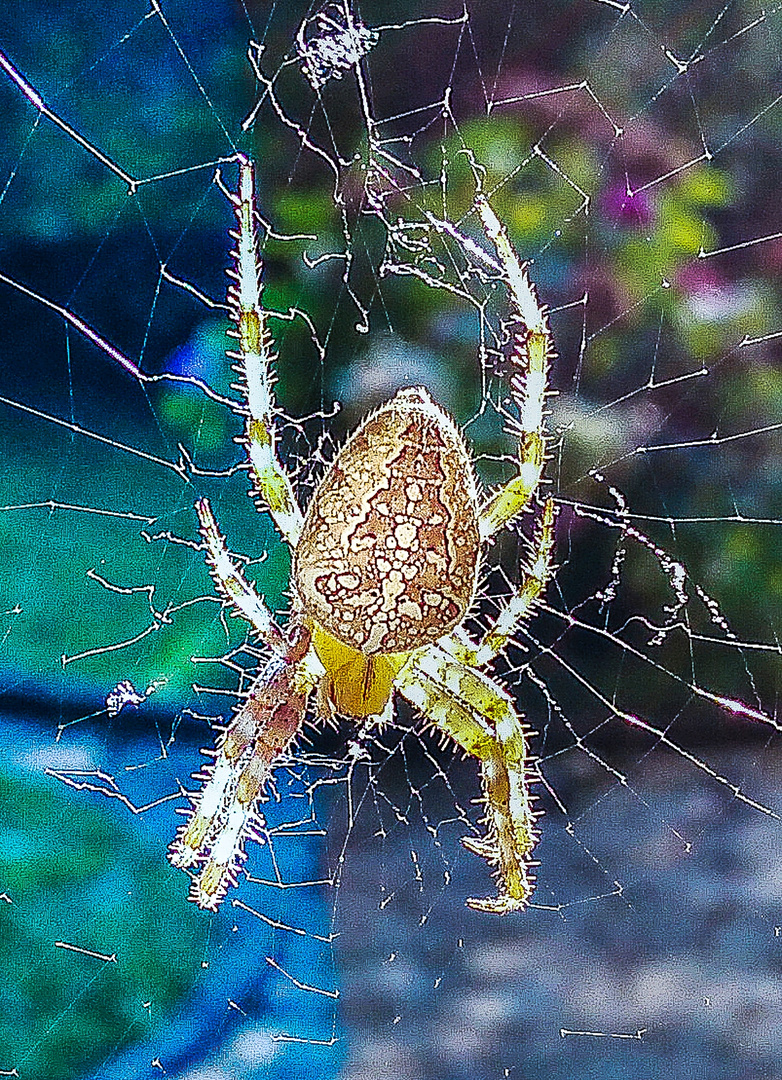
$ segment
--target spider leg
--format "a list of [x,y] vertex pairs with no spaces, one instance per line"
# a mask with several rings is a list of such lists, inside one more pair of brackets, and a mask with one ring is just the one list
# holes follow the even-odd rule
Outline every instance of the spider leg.
[[182,868],[197,867],[189,895],[202,909],[217,910],[228,889],[236,884],[239,867],[244,859],[243,842],[252,832],[258,801],[275,761],[286,751],[301,729],[312,682],[305,665],[311,637],[306,629],[297,627],[286,657],[275,655],[269,660],[226,730],[218,746],[214,764],[204,769],[206,781],[188,818],[180,827],[169,849],[169,859],[173,865]]
[[474,643],[467,633],[457,628],[449,638],[443,639],[442,644],[461,662],[481,669],[503,651],[521,626],[529,617],[545,589],[552,572],[552,558],[554,546],[554,528],[556,513],[553,500],[548,499],[544,504],[542,513],[538,521],[528,560],[522,566],[521,580],[513,593],[502,607],[493,625],[483,636],[478,644]]
[[445,732],[467,752],[480,760],[488,831],[483,839],[466,838],[462,841],[468,849],[486,859],[497,871],[498,896],[481,899],[467,899],[468,906],[488,912],[501,914],[525,908],[534,889],[533,863],[530,857],[538,838],[530,786],[534,776],[529,761],[524,723],[516,711],[510,695],[484,673],[467,667],[434,644],[414,654],[400,672],[395,686],[433,724]]
[[288,646],[268,607],[245,577],[231,557],[225,544],[225,539],[220,531],[208,500],[200,499],[195,506],[207,552],[207,561],[211,575],[218,593],[235,609],[235,613],[250,621],[262,640],[281,656],[287,656]]
[[263,508],[268,510],[284,539],[294,548],[300,534],[303,518],[295,496],[291,480],[277,457],[273,367],[276,357],[265,311],[262,305],[261,261],[254,198],[254,165],[248,158],[240,157],[239,191],[233,202],[239,231],[232,233],[237,245],[233,253],[236,268],[228,273],[234,280],[228,290],[228,302],[236,330],[231,333],[238,338],[238,350],[226,354],[236,362],[235,370],[243,377],[240,388],[246,397],[248,411],[244,440],[249,460],[254,495]]
[[493,243],[500,261],[514,314],[520,326],[510,358],[513,369],[510,380],[510,391],[520,414],[515,425],[519,448],[518,474],[493,494],[481,512],[480,527],[482,539],[487,539],[526,508],[540,485],[545,459],[544,410],[549,364],[554,355],[553,342],[545,308],[539,303],[525,265],[520,262],[508,238],[506,231],[485,198],[480,196],[477,205],[485,231]]

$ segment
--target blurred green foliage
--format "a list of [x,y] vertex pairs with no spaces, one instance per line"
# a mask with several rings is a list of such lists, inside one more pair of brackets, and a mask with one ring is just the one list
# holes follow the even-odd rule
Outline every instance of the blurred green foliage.
[[75,814],[70,797],[51,780],[34,781],[5,771],[0,772],[0,879],[4,885],[0,913],[0,1001],[0,1042],[4,1063],[13,1062],[21,1075],[56,1080],[74,1080],[111,1052],[141,1036],[193,986],[198,970],[190,953],[198,934],[199,912],[183,898],[178,903],[167,887],[171,872],[153,844],[143,850],[137,833],[119,827],[112,817],[81,806]]

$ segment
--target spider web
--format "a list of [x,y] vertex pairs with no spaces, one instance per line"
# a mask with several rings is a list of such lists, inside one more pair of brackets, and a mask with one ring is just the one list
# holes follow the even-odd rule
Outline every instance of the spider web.
[[[779,8],[750,3],[458,3],[453,0],[317,6],[119,1],[106,10],[27,1],[0,21],[6,135],[2,147],[3,537],[4,849],[0,887],[7,970],[0,1076],[205,1076],[481,1077],[657,1074],[772,1077],[780,1054],[777,724],[782,314],[776,281],[782,231],[770,181],[779,165]],[[486,867],[458,843],[480,824],[478,767],[420,729],[404,707],[384,730],[315,730],[278,770],[264,810],[266,843],[249,845],[245,879],[214,918],[186,903],[187,878],[163,857],[198,765],[262,654],[213,594],[198,543],[193,501],[207,493],[231,544],[273,609],[285,609],[288,555],[247,497],[225,345],[224,277],[238,149],[257,159],[268,306],[279,353],[277,393],[287,415],[282,451],[305,499],[346,430],[400,386],[424,383],[463,425],[487,485],[513,475],[507,308],[473,209],[479,186],[505,222],[550,313],[558,354],[552,373],[548,482],[558,506],[556,575],[538,612],[495,670],[536,732],[541,824],[537,889],[529,911],[500,920],[464,908],[464,899],[490,890]],[[491,549],[471,630],[488,626],[517,579],[531,520]]]

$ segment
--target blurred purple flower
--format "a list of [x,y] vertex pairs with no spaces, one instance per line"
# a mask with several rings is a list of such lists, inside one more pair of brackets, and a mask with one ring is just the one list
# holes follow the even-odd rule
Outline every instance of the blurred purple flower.
[[617,183],[607,189],[603,194],[602,203],[604,212],[607,218],[616,224],[631,227],[641,227],[650,224],[654,217],[654,207],[646,192],[640,191],[629,193],[625,185]]

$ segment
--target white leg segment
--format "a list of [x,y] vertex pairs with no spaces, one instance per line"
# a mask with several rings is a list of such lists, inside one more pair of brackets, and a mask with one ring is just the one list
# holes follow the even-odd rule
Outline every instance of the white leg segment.
[[234,284],[229,288],[228,297],[232,318],[237,323],[238,351],[229,351],[228,356],[236,362],[243,381],[240,387],[247,399],[249,414],[246,425],[245,440],[256,496],[271,515],[281,534],[291,547],[295,547],[302,525],[302,513],[297,503],[291,480],[277,458],[276,445],[275,406],[273,391],[273,366],[276,356],[261,299],[260,255],[254,201],[254,164],[244,157],[240,162],[239,192],[234,204],[238,227],[236,238]]
[[224,538],[220,531],[208,500],[202,498],[195,505],[207,551],[207,560],[212,577],[219,594],[235,608],[235,612],[251,622],[263,641],[281,655],[285,655],[287,647],[267,605],[246,580],[240,569],[233,561],[226,547]]

